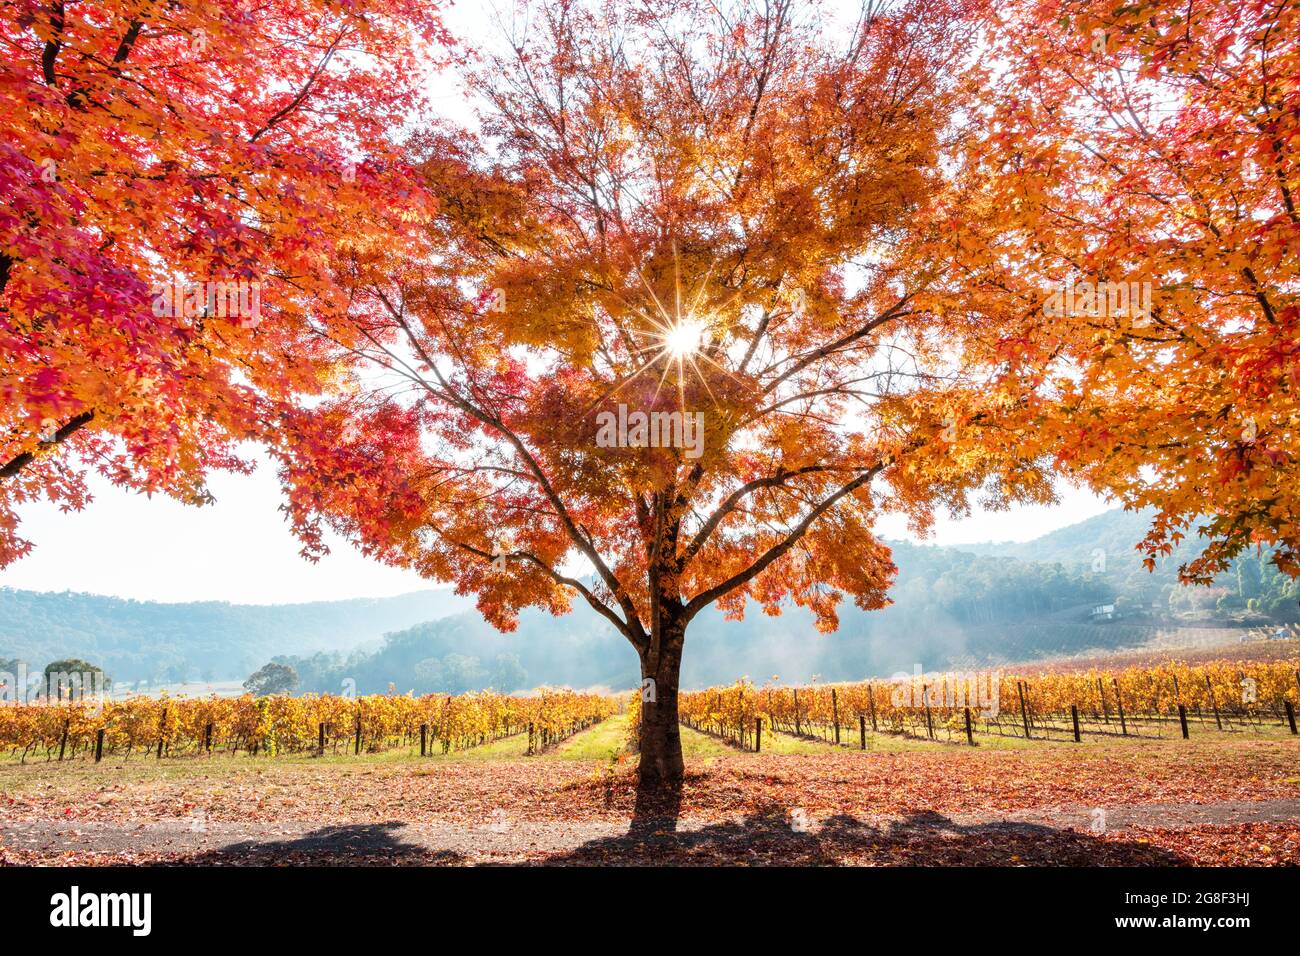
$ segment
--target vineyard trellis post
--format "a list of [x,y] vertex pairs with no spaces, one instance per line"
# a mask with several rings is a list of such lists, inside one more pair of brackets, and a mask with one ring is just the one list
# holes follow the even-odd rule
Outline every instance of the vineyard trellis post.
[[1026,740],[1030,739],[1030,727],[1027,712],[1025,689],[1024,682],[1017,680],[1017,687],[1024,731]]
[[105,733],[104,728],[97,729],[94,763],[99,763],[102,759],[104,735]]
[[1118,713],[1120,719],[1122,735],[1126,736],[1128,735],[1124,710],[1121,693],[1117,678],[1113,678],[1113,682],[1116,698]]
[[755,753],[761,752],[762,724],[762,717],[756,717],[755,722]]
[[831,691],[833,712],[834,732],[834,736],[836,745],[840,745],[841,739],[840,726],[837,693],[834,687]]
[[1206,685],[1218,730],[1222,731],[1223,727],[1218,706],[1216,696],[1208,672],[1205,676]]
[[1073,733],[1075,742],[1081,742],[1081,736],[1078,711],[1077,705],[1071,704],[1071,714],[1073,726]]
[[968,741],[968,745],[973,747],[974,745],[971,712],[968,706],[964,708],[964,716],[965,730]]

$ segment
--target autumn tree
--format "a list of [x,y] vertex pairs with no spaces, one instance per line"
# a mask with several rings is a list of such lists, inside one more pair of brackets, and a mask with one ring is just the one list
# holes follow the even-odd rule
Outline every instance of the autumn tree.
[[305,319],[347,308],[330,263],[339,245],[365,230],[401,230],[369,212],[409,203],[410,188],[394,144],[395,130],[417,107],[425,68],[443,61],[446,41],[433,0],[370,0],[364,7],[321,0],[199,2],[14,0],[0,24],[0,284],[0,567],[21,556],[32,546],[18,535],[17,508],[41,496],[73,509],[85,504],[87,468],[128,487],[204,502],[204,476],[212,469],[244,469],[236,444],[275,428],[280,400],[317,389],[329,373]]
[[968,94],[968,109],[979,117],[963,143],[959,190],[966,198],[947,235],[955,272],[949,307],[985,317],[988,347],[1003,352],[1003,386],[1034,397],[1000,422],[1006,432],[1038,435],[1051,450],[1056,468],[1133,507],[1154,507],[1157,517],[1143,545],[1152,564],[1187,536],[1198,545],[1181,568],[1184,581],[1207,583],[1248,546],[1271,546],[1279,568],[1300,574],[1300,221],[1297,151],[1300,131],[1300,12],[1293,3],[1260,0],[1116,5],[1094,0],[1028,0],[995,6],[984,23],[986,61],[996,66]]
[[1051,486],[1031,455],[985,439],[978,424],[1022,399],[998,388],[984,351],[964,352],[968,320],[926,304],[947,266],[938,255],[948,195],[941,163],[959,114],[955,78],[973,51],[966,10],[945,0],[866,6],[857,20],[837,25],[817,4],[779,0],[711,6],[670,2],[536,5],[500,55],[487,54],[472,86],[483,107],[481,132],[431,129],[414,144],[425,187],[437,204],[421,246],[356,245],[353,319],[324,331],[353,374],[334,397],[297,415],[283,460],[290,510],[310,553],[331,526],[375,556],[478,595],[481,612],[504,630],[531,604],[559,613],[584,600],[637,649],[644,685],[640,774],[652,784],[682,774],[676,697],[685,635],[691,620],[710,604],[739,619],[751,602],[774,615],[790,602],[810,609],[823,633],[837,628],[836,606],[847,595],[861,608],[883,607],[895,567],[873,524],[891,510],[926,528],[937,506],[962,511],[978,487],[992,504],[1049,498]]

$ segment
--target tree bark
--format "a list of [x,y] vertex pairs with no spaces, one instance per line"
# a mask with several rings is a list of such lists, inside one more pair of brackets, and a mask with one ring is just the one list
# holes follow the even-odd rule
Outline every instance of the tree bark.
[[678,698],[680,667],[685,625],[680,615],[667,612],[662,615],[662,625],[652,637],[651,645],[641,657],[642,691],[639,770],[642,785],[652,787],[680,780],[684,771],[678,715]]
[[653,628],[649,645],[641,655],[642,689],[639,776],[631,832],[644,834],[661,834],[675,831],[680,813],[684,771],[678,711],[679,674],[685,626],[685,616],[679,602],[669,602],[672,606],[656,615],[659,623]]

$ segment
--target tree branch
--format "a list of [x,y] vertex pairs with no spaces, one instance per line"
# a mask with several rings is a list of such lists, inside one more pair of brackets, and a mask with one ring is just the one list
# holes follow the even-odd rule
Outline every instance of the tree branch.
[[[47,447],[56,446],[60,444],[92,420],[95,414],[93,410],[81,413],[73,418],[54,433],[50,439],[42,441],[41,445]],[[7,479],[15,476],[21,472],[23,468],[35,460],[36,456],[34,452],[23,452],[11,460],[0,469],[0,479]]]
[[746,495],[761,488],[781,486],[787,479],[813,473],[831,470],[830,466],[810,465],[798,469],[778,471],[776,474],[753,480],[733,491],[706,520],[680,557],[678,565],[679,570],[684,568],[706,542],[713,532],[727,515],[732,513]]
[[747,583],[793,547],[815,520],[835,505],[838,501],[869,482],[886,466],[881,461],[842,487],[811,510],[799,524],[781,541],[771,548],[747,568],[697,595],[685,606],[684,620],[689,621],[702,609],[734,589]]
[[347,34],[346,29],[331,42],[324,56],[302,88],[292,100],[274,114],[250,137],[249,142],[255,142],[264,134],[272,129],[277,123],[296,109],[304,101],[311,91],[316,81],[327,67],[337,48]]
[[530,562],[538,567],[556,582],[578,591],[592,608],[612,623],[638,650],[642,649],[643,641],[634,633],[632,628],[618,616],[616,612],[603,603],[588,587],[579,580],[559,573],[531,552],[515,551],[500,555],[485,551],[472,545],[451,538],[435,525],[428,525],[443,539],[454,545],[489,561],[495,560],[499,557],[513,558]]
[[774,379],[764,390],[765,395],[795,374],[823,358],[852,344],[868,335],[873,331],[892,319],[904,314],[902,310],[911,297],[909,293],[883,313],[851,332],[808,353],[795,361],[793,365]]
[[629,638],[637,647],[645,638],[645,632],[633,603],[620,582],[597,551],[591,540],[581,532],[559,495],[554,489],[541,466],[516,434],[501,420],[500,416],[457,394],[439,371],[433,357],[419,340],[406,317],[389,302],[381,300],[394,320],[400,327],[416,353],[438,379],[441,389],[435,389],[421,379],[421,383],[430,394],[449,403],[497,432],[514,450],[533,479],[553,508],[568,537],[591,562],[627,618],[625,629],[633,634]]

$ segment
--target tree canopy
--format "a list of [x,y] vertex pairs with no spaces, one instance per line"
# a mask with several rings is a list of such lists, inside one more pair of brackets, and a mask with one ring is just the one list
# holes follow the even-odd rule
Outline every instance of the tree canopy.
[[1189,535],[1196,547],[1183,569],[1185,580],[1207,583],[1246,548],[1273,546],[1272,559],[1288,575],[1300,574],[1300,525],[1296,521],[1300,432],[1300,214],[1296,207],[1300,105],[1300,14],[1293,5],[1259,1],[1113,5],[1099,0],[1020,0],[996,6],[987,17],[989,76],[973,88],[968,108],[980,117],[964,146],[961,187],[970,199],[950,235],[953,256],[965,266],[954,304],[981,318],[1005,357],[1004,378],[1032,385],[1033,400],[1003,424],[1010,437],[1032,432],[1043,442],[1057,469],[1133,506],[1157,511],[1145,543],[1152,563]]
[[85,471],[92,468],[115,483],[196,503],[208,500],[203,477],[212,469],[246,470],[237,445],[243,439],[275,440],[282,402],[319,389],[329,376],[308,319],[346,309],[346,296],[332,271],[333,252],[365,229],[386,227],[370,210],[414,202],[396,147],[395,130],[420,104],[420,79],[443,58],[445,36],[431,0],[368,0],[364,8],[322,0],[184,4],[111,0],[94,5],[16,0],[0,23],[0,118],[7,134],[0,146],[0,552],[0,568],[32,546],[18,534],[17,507],[41,496],[73,509],[88,502]]
[[[436,202],[421,249],[358,248],[352,321],[332,332],[340,353],[384,370],[305,415],[285,468],[291,511],[310,548],[329,524],[375,555],[478,594],[481,612],[504,628],[529,604],[563,611],[576,594],[610,622],[638,649],[645,675],[673,698],[685,626],[715,601],[737,617],[750,597],[774,614],[786,597],[813,610],[821,629],[833,630],[845,594],[863,608],[881,607],[895,568],[871,525],[884,510],[899,511],[926,528],[937,505],[965,508],[969,491],[983,486],[994,502],[1048,499],[1052,489],[1035,458],[971,425],[1022,398],[999,385],[985,341],[968,335],[969,317],[932,306],[931,291],[948,267],[941,241],[949,206],[943,166],[958,108],[960,69],[977,29],[960,4],[934,0],[868,8],[848,36],[833,36],[805,4],[787,1],[703,9],[691,4],[541,5],[534,28],[485,61],[473,84],[485,105],[481,135],[432,128],[414,142],[425,187]],[[634,416],[699,425],[703,442],[651,439]],[[601,437],[614,419],[631,426],[613,445]],[[593,568],[593,587],[569,570],[576,560]]]

